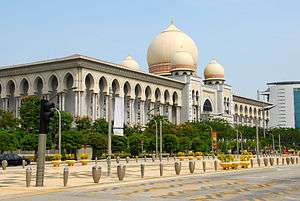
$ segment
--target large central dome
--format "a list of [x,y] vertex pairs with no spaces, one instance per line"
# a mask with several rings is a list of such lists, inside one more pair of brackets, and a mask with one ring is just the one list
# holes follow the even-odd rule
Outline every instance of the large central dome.
[[[194,61],[195,66],[197,66],[198,53],[198,49],[194,41],[186,34],[179,29],[172,23],[167,27],[167,28],[154,38],[150,45],[148,49],[147,55],[147,59],[150,73],[153,73],[159,75],[170,75],[170,73],[172,66],[171,62],[174,55],[178,51],[190,53]],[[197,69],[194,67],[190,69],[193,73]]]

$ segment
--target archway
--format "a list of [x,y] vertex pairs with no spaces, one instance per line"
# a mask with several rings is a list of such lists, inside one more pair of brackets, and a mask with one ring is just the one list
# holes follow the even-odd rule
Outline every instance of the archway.
[[126,81],[123,88],[124,94],[124,116],[126,124],[129,125],[130,123],[130,118],[131,114],[130,116],[131,106],[131,99],[130,101],[131,95],[131,87],[128,81]]
[[107,104],[108,106],[107,98],[108,86],[107,81],[105,77],[101,77],[99,81],[100,97],[99,96],[100,113],[100,118],[106,118],[107,120]]
[[73,89],[74,87],[74,78],[72,74],[71,73],[67,73],[64,77],[64,110],[73,114],[75,114],[75,107],[76,107],[73,101],[75,100],[75,93]]
[[36,77],[34,81],[34,92],[37,96],[41,97],[43,93],[43,86],[44,84],[42,79],[40,78],[42,77]]
[[15,86],[16,86],[14,81],[10,80],[9,80],[6,87],[8,98],[7,107],[8,111],[14,113],[12,114],[16,114],[16,110],[15,93]]
[[29,95],[28,94],[29,86],[28,80],[25,78],[23,78],[20,83],[20,95],[25,96]]
[[203,105],[203,112],[209,113],[213,111],[212,105],[211,102],[207,99],[206,99]]
[[93,115],[93,100],[92,95],[94,87],[94,79],[93,77],[90,73],[86,75],[85,80],[85,92],[84,90],[85,104],[83,104],[87,107],[83,108],[86,110],[82,113],[85,114],[90,117],[94,116]]

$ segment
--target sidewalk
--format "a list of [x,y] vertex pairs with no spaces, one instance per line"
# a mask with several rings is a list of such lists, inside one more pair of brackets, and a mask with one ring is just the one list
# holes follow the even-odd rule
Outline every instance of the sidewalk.
[[[31,187],[26,188],[25,179],[25,170],[20,167],[8,167],[6,171],[1,170],[0,175],[0,200],[9,198],[20,197],[28,195],[40,194],[63,191],[72,188],[84,187],[87,188],[96,188],[122,184],[126,185],[131,183],[140,182],[144,182],[144,180],[160,180],[169,179],[176,176],[174,166],[174,159],[170,159],[170,161],[163,160],[164,167],[163,176],[160,178],[159,161],[152,162],[149,158],[146,163],[142,159],[137,163],[134,159],[127,163],[121,160],[120,164],[126,165],[126,173],[124,181],[119,181],[117,175],[117,165],[114,161],[112,165],[112,177],[107,177],[107,167],[105,162],[101,162],[97,164],[102,167],[102,175],[99,184],[95,184],[93,181],[91,172],[92,168],[95,164],[93,163],[83,166],[77,163],[74,167],[69,167],[69,171],[70,173],[67,187],[63,187],[63,170],[66,165],[62,165],[59,167],[53,167],[49,164],[46,165],[44,187],[35,187],[35,176],[36,166],[32,166],[32,174]],[[217,172],[215,171],[213,166],[214,160],[206,160],[206,173],[203,172],[202,160],[196,161],[196,165],[194,174],[190,174],[188,164],[189,166],[189,160],[181,161],[182,165],[180,176],[201,176],[215,174],[229,174],[242,171],[247,171],[255,169],[265,169],[279,166],[275,166],[277,165],[264,167],[265,166],[258,167],[255,160],[254,168],[247,169],[231,170],[223,171],[219,166]],[[142,161],[145,165],[145,176],[141,180],[140,165]],[[286,164],[282,166],[280,159],[280,166],[284,167],[288,167]]]

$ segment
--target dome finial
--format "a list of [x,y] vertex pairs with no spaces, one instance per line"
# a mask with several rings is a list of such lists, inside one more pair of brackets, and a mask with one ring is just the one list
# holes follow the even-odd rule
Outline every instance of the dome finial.
[[174,25],[174,17],[172,15],[170,23],[172,25]]

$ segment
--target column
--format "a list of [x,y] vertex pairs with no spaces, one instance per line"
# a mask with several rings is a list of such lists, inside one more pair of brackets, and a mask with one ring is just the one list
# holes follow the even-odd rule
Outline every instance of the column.
[[65,111],[65,93],[61,93],[61,110],[64,111]]
[[19,115],[20,101],[20,97],[15,97],[15,107],[16,109],[15,112],[16,110],[15,115],[17,119],[20,115]]
[[104,100],[104,105],[103,110],[105,119],[108,120],[108,107],[109,95],[105,95]]
[[95,113],[95,118],[98,119],[100,118],[99,107],[99,93],[95,93],[95,111],[96,115]]
[[74,94],[75,102],[74,100],[75,104],[74,102],[75,106],[74,115],[76,118],[78,115],[78,91],[75,91],[75,96]]
[[145,101],[140,100],[140,121],[141,125],[145,125]]
[[181,113],[180,115],[181,109],[179,106],[176,106],[176,125],[180,124],[181,120],[180,119]]
[[172,122],[172,105],[168,105],[168,118],[169,122]]
[[62,103],[61,99],[62,101],[61,97],[61,94],[59,94],[57,95],[58,101],[58,109],[61,110],[62,110],[62,106],[61,101]]
[[93,122],[96,118],[95,116],[96,112],[95,109],[96,111],[95,102],[95,93],[91,93],[91,118]]
[[164,116],[164,111],[163,108],[164,110],[164,105],[160,103],[159,104],[159,112],[160,116]]
[[130,105],[131,109],[131,125],[134,125],[136,123],[135,120],[135,110],[134,103],[134,99],[130,99],[130,103],[131,107]]

